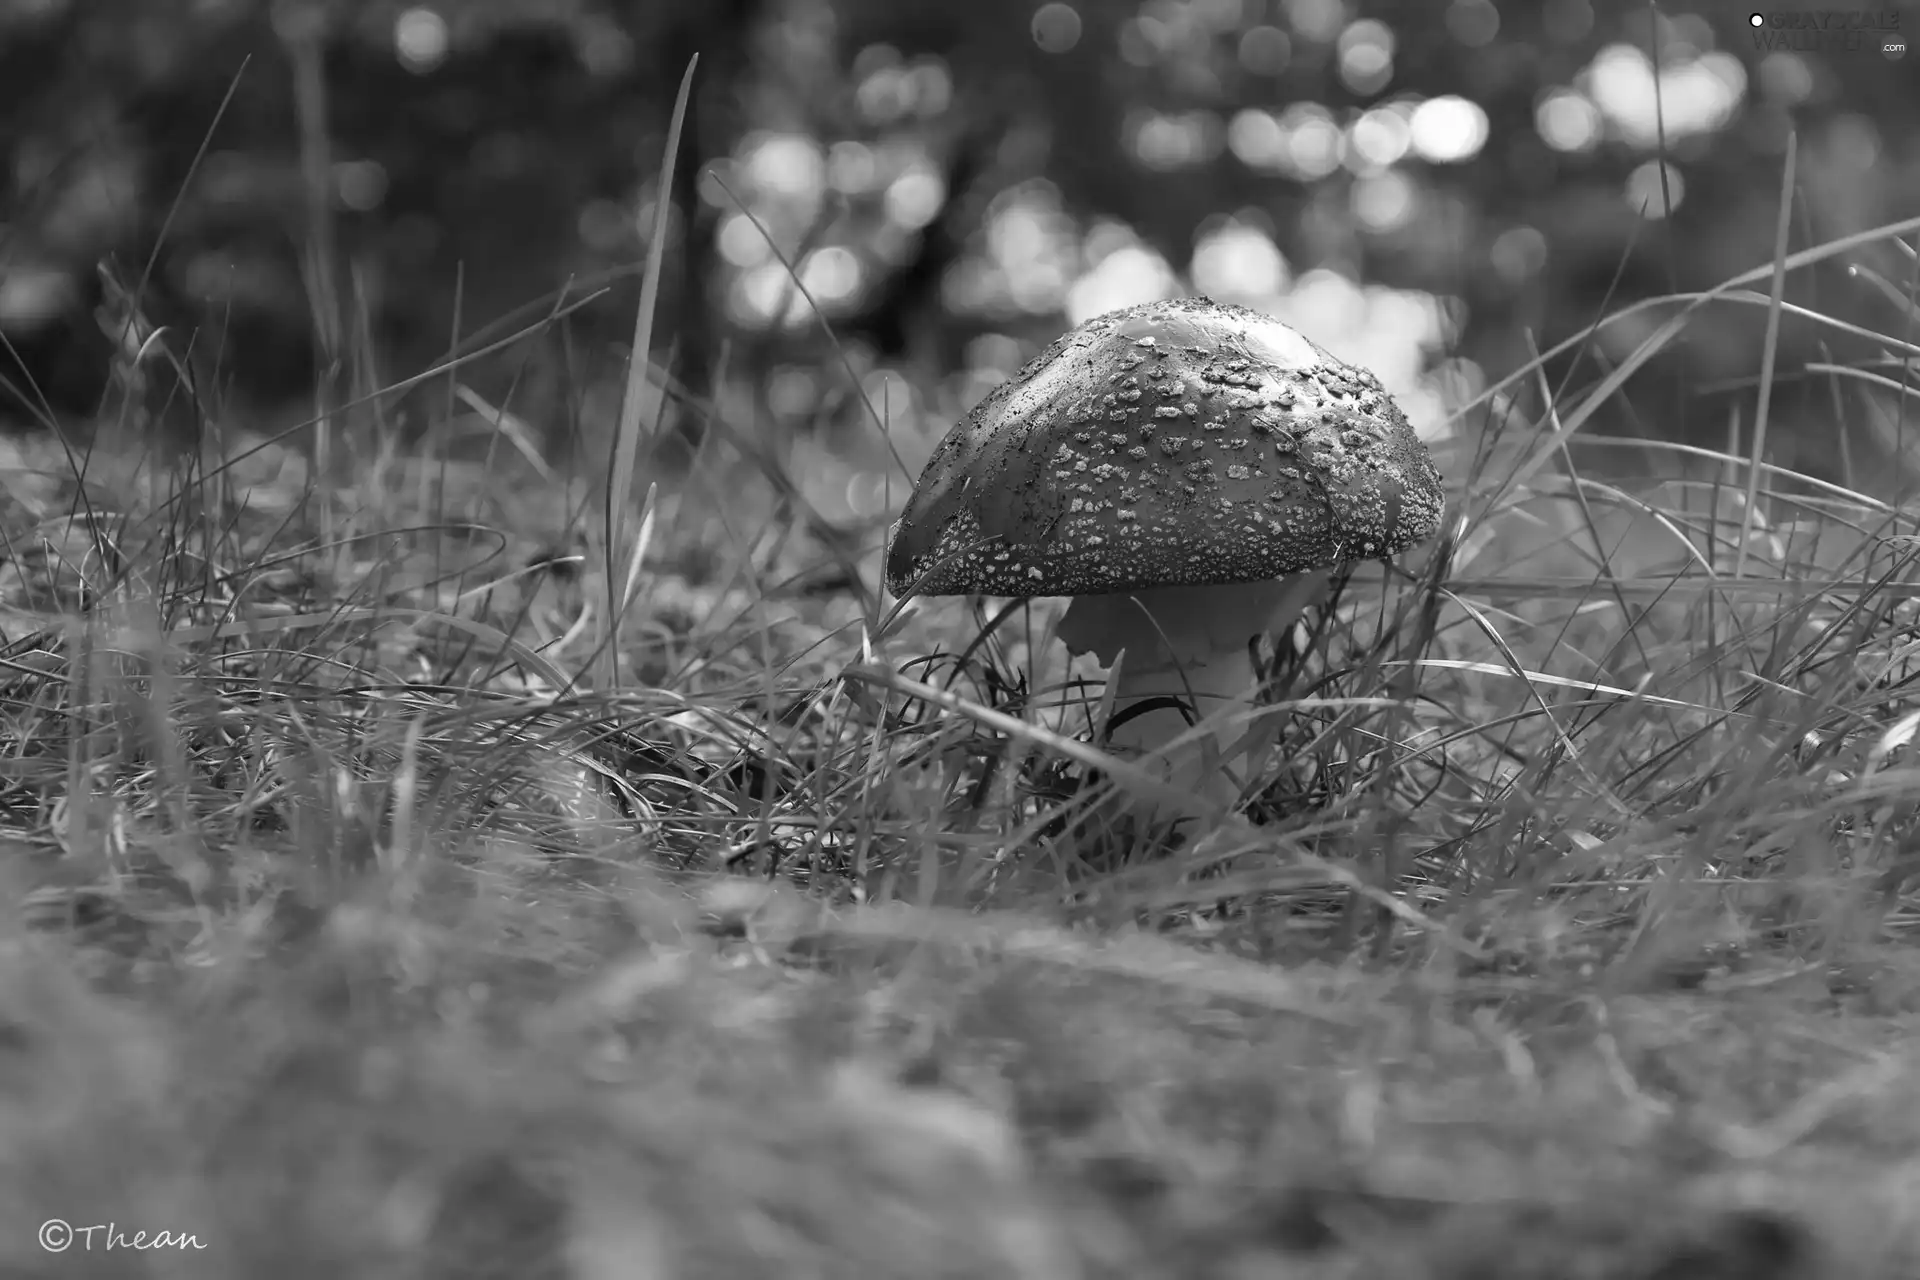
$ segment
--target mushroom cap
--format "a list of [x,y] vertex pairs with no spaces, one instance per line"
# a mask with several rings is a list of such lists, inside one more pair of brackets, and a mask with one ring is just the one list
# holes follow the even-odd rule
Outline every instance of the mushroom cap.
[[1058,596],[1254,581],[1394,554],[1434,533],[1444,502],[1440,475],[1404,415],[1371,372],[1344,364],[1284,323],[1239,306],[1198,298],[1152,302],[1104,314],[1063,335],[956,424],[932,454],[897,527],[885,566],[889,589],[902,595],[925,573],[920,593]]

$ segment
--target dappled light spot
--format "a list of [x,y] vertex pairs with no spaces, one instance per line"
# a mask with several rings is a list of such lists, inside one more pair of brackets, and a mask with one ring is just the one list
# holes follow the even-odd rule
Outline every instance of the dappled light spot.
[[0,276],[0,327],[25,331],[35,327],[51,318],[68,305],[77,291],[72,276],[63,270],[29,263],[9,262],[7,272]]
[[1700,14],[1686,13],[1669,16],[1655,11],[1657,42],[1660,59],[1663,65],[1688,62],[1712,51],[1717,45],[1711,25]]
[[815,301],[823,304],[843,302],[855,296],[861,287],[862,271],[858,258],[848,249],[838,245],[824,247],[809,254],[800,268],[800,279]]
[[1025,361],[1025,355],[1019,343],[1004,333],[987,333],[972,339],[966,344],[964,362],[968,371],[983,371],[1005,376],[1017,370]]
[[849,512],[857,517],[870,518],[888,513],[893,506],[904,501],[910,491],[910,486],[894,477],[882,472],[860,471],[849,476],[846,482],[846,505]]
[[925,119],[935,118],[947,111],[952,102],[953,85],[951,76],[943,60],[931,57],[918,59],[908,73],[908,85],[911,108],[914,113]]
[[1273,25],[1259,25],[1250,28],[1242,34],[1238,43],[1237,56],[1242,67],[1252,75],[1278,76],[1286,70],[1291,59],[1291,41],[1286,32]]
[[1270,112],[1256,108],[1245,108],[1235,114],[1228,127],[1227,142],[1229,148],[1236,157],[1250,168],[1267,169],[1279,167],[1285,152],[1286,135],[1276,117]]
[[1370,109],[1354,122],[1348,134],[1350,166],[1356,160],[1368,166],[1386,168],[1398,163],[1407,153],[1412,143],[1411,129],[1408,119],[1409,111],[1397,106]]
[[1544,95],[1535,109],[1535,130],[1548,146],[1560,152],[1579,152],[1589,150],[1599,142],[1603,123],[1599,110],[1588,97],[1576,90],[1561,87]]
[[1315,103],[1298,103],[1289,107],[1278,119],[1285,138],[1285,147],[1280,168],[1291,176],[1304,181],[1313,181],[1325,177],[1340,166],[1343,147],[1343,133],[1327,109]]
[[1004,299],[1025,312],[1043,313],[1057,308],[1079,247],[1073,220],[1060,209],[1057,192],[1046,184],[1032,184],[1007,197],[990,215],[986,237],[989,261],[977,271],[969,269],[949,278],[949,286],[961,293],[979,289],[985,298]]
[[1117,50],[1122,60],[1135,67],[1146,68],[1172,56],[1181,43],[1183,35],[1157,13],[1146,13],[1122,23],[1117,32]]
[[816,140],[806,135],[794,134],[761,134],[743,149],[742,174],[756,190],[772,195],[790,197],[810,197],[816,195],[823,185],[825,164]]
[[359,213],[370,212],[380,207],[384,200],[389,186],[388,173],[379,162],[368,159],[337,161],[333,167],[333,178],[336,197],[342,208]]
[[891,43],[878,42],[862,46],[854,57],[849,70],[852,81],[857,84],[864,81],[878,71],[899,66],[902,61],[901,51]]
[[1600,51],[1582,77],[1583,86],[1607,120],[1630,146],[1649,148],[1659,145],[1662,129],[1668,141],[1721,130],[1741,105],[1746,91],[1746,71],[1738,59],[1726,53],[1711,53],[1661,68],[1657,76],[1645,52],[1630,45],[1613,44]]
[[[1360,336],[1367,319],[1366,295],[1352,280],[1337,271],[1321,267],[1305,272],[1276,312],[1283,319],[1313,316],[1315,341],[1343,359],[1357,363],[1351,344]],[[1365,367],[1374,367],[1370,359]]]
[[1336,37],[1346,20],[1347,9],[1342,0],[1285,0],[1284,7],[1288,21],[1299,36],[1307,40],[1322,43],[1330,42]]
[[829,149],[827,163],[827,181],[834,190],[844,194],[858,194],[873,190],[878,178],[879,166],[873,148],[857,140],[848,139],[835,142]]
[[1394,38],[1390,29],[1377,20],[1365,19],[1353,23],[1342,32],[1338,45],[1340,78],[1347,88],[1362,97],[1377,94],[1390,82],[1393,72]]
[[754,328],[766,328],[782,315],[789,314],[797,295],[786,269],[777,262],[761,262],[736,276],[728,292],[728,311],[738,323]]
[[741,186],[734,158],[730,156],[720,156],[706,163],[696,179],[696,190],[701,201],[709,207],[730,211],[737,207],[736,194]]
[[1664,218],[1677,209],[1684,197],[1685,187],[1684,179],[1676,166],[1657,161],[1646,161],[1631,172],[1626,183],[1626,198],[1630,206],[1650,220]]
[[1481,48],[1491,43],[1497,35],[1500,27],[1500,14],[1491,0],[1452,0],[1446,15],[1446,24],[1451,35],[1460,43],[1470,48]]
[[1203,295],[1243,302],[1280,293],[1287,283],[1289,268],[1285,258],[1270,236],[1260,229],[1236,222],[1217,229],[1197,239],[1189,269],[1196,289]]
[[889,369],[873,369],[865,374],[860,383],[861,395],[882,423],[886,424],[919,412],[921,398],[916,388]]
[[883,43],[865,46],[855,58],[851,69],[856,106],[863,118],[870,123],[880,125],[893,123],[913,110],[915,88],[899,50],[892,45]]
[[913,101],[911,83],[903,69],[895,67],[883,67],[869,74],[860,84],[856,92],[856,99],[863,117],[873,124],[889,124],[909,112]]
[[916,231],[930,224],[938,215],[946,200],[947,194],[944,179],[927,161],[918,159],[888,185],[885,198],[887,216],[895,224],[907,230]]
[[421,74],[432,71],[444,61],[450,50],[450,33],[445,19],[430,7],[418,6],[402,11],[395,21],[394,36],[395,50],[401,62],[408,70]]
[[1836,117],[1827,127],[1824,140],[1828,154],[1842,165],[1863,173],[1874,167],[1881,153],[1880,129],[1873,120],[1857,113],[1848,113]]
[[1219,117],[1211,111],[1194,111],[1177,114],[1142,112],[1130,116],[1125,125],[1132,150],[1143,166],[1162,171],[1193,167],[1207,162],[1219,153],[1224,142],[1224,132]]
[[1426,100],[1415,108],[1409,122],[1413,149],[1424,159],[1432,163],[1456,163],[1471,159],[1483,148],[1489,135],[1489,122],[1485,110],[1469,99],[1455,95],[1444,95]]
[[1510,285],[1523,284],[1539,273],[1546,263],[1548,247],[1544,235],[1533,226],[1522,226],[1509,229],[1496,238],[1490,250],[1490,260],[1496,271]]
[[1542,24],[1544,32],[1551,41],[1563,44],[1573,44],[1585,38],[1591,31],[1595,18],[1594,10],[1589,0],[1547,0],[1542,9]]
[[1070,324],[1077,324],[1122,306],[1174,296],[1178,291],[1178,282],[1172,268],[1163,256],[1151,248],[1137,244],[1118,249],[1103,258],[1067,289],[1066,309]]
[[[637,233],[643,235],[643,241],[652,237],[657,219],[660,191],[658,182],[650,180],[642,185],[634,205],[631,224]],[[682,231],[683,218],[679,209],[669,203],[664,228],[666,243],[672,245],[677,241]]]
[[821,399],[821,386],[818,377],[810,370],[789,365],[777,368],[767,380],[766,389],[768,407],[779,417],[789,420],[802,419],[814,412]]
[[1051,54],[1063,54],[1072,50],[1081,40],[1083,25],[1079,13],[1071,4],[1054,2],[1042,5],[1035,11],[1030,28],[1034,42],[1042,51]]
[[955,264],[941,282],[940,295],[942,305],[957,313],[968,313],[986,310],[1001,302],[1007,295],[1005,272],[996,264],[977,257],[968,257]]
[[732,266],[744,269],[760,265],[771,256],[771,250],[761,229],[745,213],[733,213],[722,219],[717,234],[717,247],[721,257]]
[[575,54],[591,76],[610,77],[623,74],[632,68],[635,58],[634,40],[610,15],[586,13],[581,15],[574,39]]
[[1237,30],[1258,9],[1246,4],[1244,0],[1187,0],[1187,15],[1192,22],[1217,32],[1229,32]]
[[1405,226],[1412,218],[1418,206],[1418,192],[1406,175],[1393,169],[1360,177],[1353,184],[1350,199],[1355,217],[1369,230],[1379,233],[1392,232]]
[[1799,54],[1787,50],[1768,53],[1757,66],[1757,76],[1761,91],[1771,102],[1787,106],[1798,105],[1812,96],[1815,86],[1813,74],[1806,60]]

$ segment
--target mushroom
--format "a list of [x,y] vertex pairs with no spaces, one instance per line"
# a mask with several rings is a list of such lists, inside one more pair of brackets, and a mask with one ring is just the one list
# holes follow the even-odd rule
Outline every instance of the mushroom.
[[1114,709],[1108,748],[1155,756],[1189,732],[1185,708],[1210,725],[1189,750],[1160,754],[1162,777],[1230,799],[1224,750],[1245,735],[1245,715],[1259,689],[1250,642],[1290,624],[1324,593],[1333,571],[1345,562],[1390,556],[1434,533],[1444,504],[1440,476],[1402,412],[1371,373],[1342,363],[1289,326],[1243,307],[1195,298],[1153,302],[1106,313],[1063,335],[956,424],[929,458],[894,534],[886,562],[887,584],[896,595],[1072,596],[1058,632],[1072,654],[1092,653],[1108,671]]

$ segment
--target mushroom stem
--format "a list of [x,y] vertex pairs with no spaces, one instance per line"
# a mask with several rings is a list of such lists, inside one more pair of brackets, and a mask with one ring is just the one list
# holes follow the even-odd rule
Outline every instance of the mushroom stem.
[[1147,699],[1171,697],[1193,710],[1195,723],[1208,721],[1211,732],[1169,751],[1168,747],[1192,727],[1179,707],[1154,707],[1129,716],[1110,730],[1107,746],[1124,754],[1152,756],[1168,783],[1231,803],[1239,789],[1224,770],[1229,748],[1246,736],[1257,682],[1248,644],[1255,635],[1287,627],[1324,592],[1331,574],[1317,571],[1275,580],[1219,586],[1189,586],[1076,597],[1060,622],[1059,635],[1072,653],[1091,653],[1110,670],[1123,650],[1119,671],[1110,674],[1114,720]]

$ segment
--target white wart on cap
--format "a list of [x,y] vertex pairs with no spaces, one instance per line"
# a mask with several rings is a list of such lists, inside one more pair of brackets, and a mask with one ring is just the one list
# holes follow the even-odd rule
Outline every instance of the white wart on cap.
[[1088,595],[1176,586],[1254,582],[1394,554],[1434,533],[1444,504],[1440,476],[1402,412],[1372,374],[1341,362],[1287,325],[1246,308],[1199,298],[1154,302],[1107,313],[1062,336],[955,425],[931,457],[897,528],[886,563],[888,586],[896,594]]

